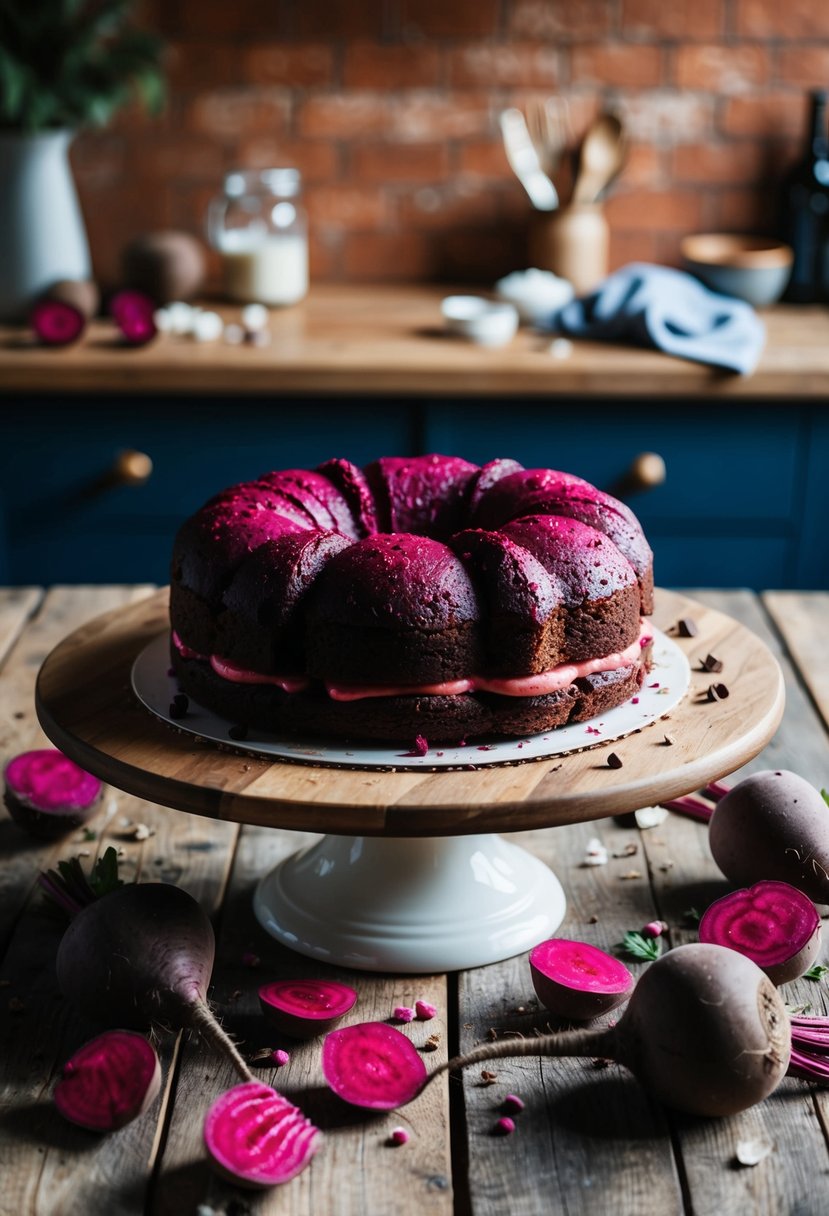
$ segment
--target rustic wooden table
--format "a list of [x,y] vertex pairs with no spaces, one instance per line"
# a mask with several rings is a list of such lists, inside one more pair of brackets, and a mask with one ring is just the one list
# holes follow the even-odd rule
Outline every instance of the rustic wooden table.
[[[479,1069],[430,1089],[397,1115],[369,1116],[340,1107],[322,1087],[317,1042],[291,1047],[291,1062],[278,1074],[264,1067],[260,1075],[294,1097],[326,1133],[323,1147],[308,1170],[287,1186],[263,1193],[243,1192],[216,1178],[206,1165],[200,1140],[205,1107],[235,1080],[193,1037],[168,1038],[161,1045],[165,1082],[162,1099],[143,1119],[104,1139],[62,1123],[49,1099],[59,1065],[91,1032],[64,1006],[52,966],[59,930],[45,913],[34,882],[38,871],[64,856],[118,846],[125,875],[177,881],[214,915],[219,942],[212,1000],[246,1055],[276,1043],[258,1016],[255,988],[270,975],[320,974],[321,965],[284,950],[257,928],[251,910],[251,888],[264,869],[312,838],[307,834],[201,818],[114,792],[108,816],[97,821],[97,839],[39,846],[5,817],[0,823],[0,1043],[0,1212],[3,1216],[150,1213],[168,1216],[291,1213],[307,1216],[402,1216],[412,1213],[530,1216],[546,1212],[634,1214],[825,1214],[829,1209],[829,1106],[824,1091],[790,1080],[766,1103],[734,1119],[711,1121],[676,1115],[653,1104],[630,1076],[615,1067],[598,1070],[590,1061],[499,1061],[495,1084],[482,1084]],[[709,856],[703,826],[673,815],[661,827],[641,832],[610,819],[523,833],[515,838],[557,869],[570,901],[563,932],[611,949],[627,931],[658,917],[669,922],[671,946],[695,938],[686,910],[701,907],[727,888]],[[773,741],[748,768],[789,767],[819,786],[829,780],[829,656],[824,645],[829,593],[691,592],[696,598],[737,618],[766,640],[785,668],[787,698],[785,715]],[[536,1007],[525,956],[471,972],[423,977],[344,975],[358,990],[362,1018],[387,1018],[394,1006],[423,998],[438,1006],[438,1019],[416,1027],[416,1041],[440,1034],[434,1063],[485,1038],[492,1032],[528,1032],[547,1021]],[[1,759],[44,742],[33,712],[33,687],[39,665],[55,644],[84,621],[147,595],[147,587],[75,587],[0,591],[0,684],[4,706]],[[514,1136],[491,1136],[501,1097],[513,1090],[527,1102]],[[735,1166],[736,1142],[760,1137],[773,1145],[772,1154],[754,1168]],[[785,990],[788,1000],[825,1011],[824,985],[803,980]],[[586,841],[599,835],[612,856],[606,868],[582,867]],[[404,1148],[388,1147],[388,1130],[401,1123],[413,1133]],[[247,951],[262,960],[254,971],[242,962]],[[153,834],[136,840],[135,824],[146,824]]]

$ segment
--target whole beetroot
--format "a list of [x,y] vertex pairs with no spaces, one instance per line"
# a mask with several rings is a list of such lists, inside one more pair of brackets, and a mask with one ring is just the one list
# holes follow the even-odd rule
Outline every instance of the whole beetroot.
[[789,770],[759,772],[739,782],[717,802],[709,823],[709,843],[713,857],[723,874],[736,884],[749,887],[760,879],[776,879],[796,887],[818,903],[829,903],[829,808],[818,791],[801,777]]

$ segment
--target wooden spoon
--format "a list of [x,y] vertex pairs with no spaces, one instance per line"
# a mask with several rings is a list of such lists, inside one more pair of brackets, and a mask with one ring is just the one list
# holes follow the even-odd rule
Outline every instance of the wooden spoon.
[[626,142],[621,121],[614,114],[602,113],[594,120],[584,137],[579,151],[576,177],[571,201],[575,204],[583,204],[595,202],[602,191],[618,172],[624,161],[626,153]]

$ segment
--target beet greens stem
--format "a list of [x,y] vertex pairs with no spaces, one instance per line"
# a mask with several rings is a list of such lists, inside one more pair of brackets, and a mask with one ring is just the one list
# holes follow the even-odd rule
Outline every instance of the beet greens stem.
[[728,793],[732,787],[721,781],[713,781],[707,785],[703,791],[706,797],[716,802],[722,798]]
[[714,808],[709,804],[691,795],[659,803],[665,809],[679,813],[696,820],[706,823],[710,821]]
[[236,1046],[218,1022],[206,1004],[201,1001],[191,1006],[190,1023],[206,1041],[217,1049],[219,1053],[229,1060],[243,1081],[251,1081],[255,1079],[253,1074],[243,1059]]

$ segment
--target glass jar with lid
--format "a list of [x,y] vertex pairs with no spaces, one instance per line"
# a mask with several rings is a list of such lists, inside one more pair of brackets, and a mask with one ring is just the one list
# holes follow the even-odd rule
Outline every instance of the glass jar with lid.
[[225,175],[223,192],[210,203],[208,214],[208,235],[210,244],[221,253],[225,293],[230,299],[276,306],[293,304],[305,296],[308,289],[308,251],[307,218],[300,199],[301,175],[296,168],[276,168],[252,171],[235,171]]

